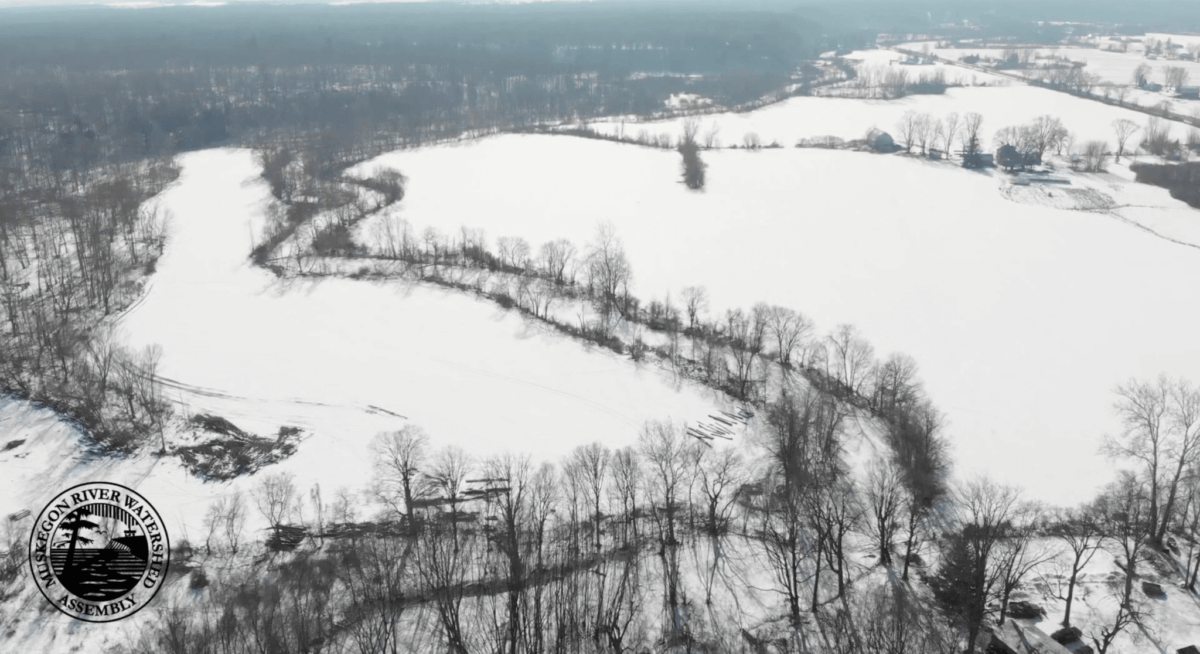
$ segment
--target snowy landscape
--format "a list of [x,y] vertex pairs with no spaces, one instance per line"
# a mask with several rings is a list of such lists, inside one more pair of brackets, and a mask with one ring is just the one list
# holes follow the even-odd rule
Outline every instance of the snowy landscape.
[[[702,13],[680,33],[717,34],[772,54],[729,72],[727,43],[675,40],[669,10],[646,9],[642,43],[605,6],[367,10],[313,46],[318,65],[285,48],[271,26],[236,36],[239,55],[192,32],[156,86],[120,72],[126,56],[95,55],[128,118],[108,121],[78,102],[70,125],[26,91],[0,133],[0,521],[0,652],[454,652],[1100,653],[1183,652],[1200,642],[1200,349],[1195,346],[1200,250],[1200,102],[1184,96],[1200,76],[1195,36],[1084,18],[1007,35],[984,15],[894,26],[835,18],[879,38],[819,42],[821,30],[789,13]],[[33,518],[61,491],[89,480],[125,485],[153,503],[172,542],[166,583],[151,605],[126,620],[88,625],[58,611],[31,581]],[[426,25],[429,41],[387,45],[428,67],[392,64],[376,41],[354,41],[392,13]],[[525,48],[475,31],[474,11],[561,43],[541,69]],[[1038,62],[1086,62],[1088,90],[1039,76]],[[5,49],[8,89],[59,54],[48,46],[42,63]],[[194,109],[149,97],[174,83],[205,89]],[[462,90],[438,39],[460,39],[454,66],[480,66]],[[38,33],[38,13],[27,13],[11,29]],[[590,56],[636,67],[612,76]],[[274,56],[272,65],[204,63]],[[1147,85],[1133,78],[1152,54]]]

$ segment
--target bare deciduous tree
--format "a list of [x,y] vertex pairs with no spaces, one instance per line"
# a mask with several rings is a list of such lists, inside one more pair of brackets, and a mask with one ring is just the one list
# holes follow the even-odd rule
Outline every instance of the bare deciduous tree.
[[735,363],[732,373],[733,377],[732,381],[736,385],[738,395],[743,398],[749,398],[750,384],[754,375],[755,363],[764,346],[767,323],[763,305],[759,305],[748,314],[740,309],[726,311],[726,334],[729,339],[731,352]]
[[1142,63],[1136,67],[1132,77],[1132,80],[1135,87],[1139,88],[1143,88],[1148,84],[1151,71],[1151,68],[1148,64]]
[[1190,78],[1190,74],[1188,70],[1182,66],[1164,66],[1162,70],[1164,78],[1164,85],[1177,91],[1181,87],[1186,86]]
[[690,286],[682,290],[682,297],[689,322],[688,333],[694,333],[696,329],[699,319],[708,309],[708,295],[706,289],[702,286]]
[[615,310],[623,316],[626,311],[632,277],[632,270],[624,251],[623,245],[611,223],[603,223],[597,227],[596,235],[588,247],[587,264],[589,286],[597,300],[602,317],[608,321]]
[[278,527],[286,520],[290,518],[295,507],[297,493],[294,483],[294,476],[289,473],[277,473],[266,476],[256,488],[253,495],[256,507],[272,527]]
[[1112,125],[1116,138],[1117,147],[1115,155],[1116,162],[1120,162],[1121,157],[1125,152],[1127,144],[1130,138],[1139,128],[1134,122],[1128,119],[1118,119],[1113,121]]
[[1068,578],[1066,596],[1061,598],[1065,601],[1064,618],[1061,624],[1065,627],[1071,626],[1071,613],[1079,574],[1100,549],[1103,543],[1103,529],[1094,507],[1086,505],[1079,508],[1060,511],[1047,530],[1048,534],[1064,542],[1067,547],[1067,554],[1070,560],[1070,572]]
[[1135,460],[1142,468],[1142,474],[1148,485],[1147,537],[1157,533],[1160,516],[1159,501],[1163,471],[1168,459],[1169,428],[1167,415],[1171,382],[1164,375],[1151,382],[1132,380],[1116,388],[1118,398],[1114,406],[1123,426],[1123,432],[1118,436],[1106,436],[1101,449],[1111,457]]
[[415,501],[426,496],[427,491],[421,476],[421,469],[427,462],[429,443],[428,435],[418,425],[407,425],[400,430],[378,434],[374,442],[375,470],[378,483],[378,496],[399,515],[405,516],[409,529],[415,531],[417,524]]
[[603,517],[602,504],[605,494],[605,488],[612,455],[611,451],[599,442],[575,447],[564,467],[564,471],[581,482],[585,492],[586,500],[591,510],[591,528],[593,535],[593,546],[595,551],[599,552],[601,548],[601,522]]
[[829,375],[843,386],[845,390],[859,395],[869,384],[875,371],[874,349],[866,340],[859,335],[855,326],[842,324],[826,338],[828,354],[826,363]]
[[898,134],[905,147],[905,152],[910,153],[917,140],[921,122],[920,114],[912,110],[907,110],[901,117],[896,125]]
[[958,136],[961,119],[957,112],[950,112],[943,120],[943,124],[942,134],[944,139],[943,146],[944,151],[949,155],[953,150],[954,139]]
[[[806,343],[814,328],[812,321],[802,314],[787,308],[778,306],[764,306],[761,310],[765,319],[767,330],[776,342],[776,352],[779,358],[780,364],[786,367],[791,365],[792,357],[797,350],[805,351]],[[806,363],[805,358],[802,354],[801,359],[801,366]]]
[[545,243],[541,246],[540,255],[543,271],[559,286],[565,285],[572,281],[567,274],[568,269],[572,264],[576,251],[575,247],[571,242],[564,239],[559,239]]
[[880,564],[886,567],[892,564],[892,549],[895,537],[900,527],[899,521],[903,504],[904,490],[902,472],[893,462],[887,459],[875,459],[869,465],[864,489],[871,520],[871,526],[876,542]]

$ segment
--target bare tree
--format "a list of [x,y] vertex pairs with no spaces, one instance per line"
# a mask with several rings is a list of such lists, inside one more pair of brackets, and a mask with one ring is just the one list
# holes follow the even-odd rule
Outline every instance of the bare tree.
[[1103,172],[1106,168],[1108,154],[1107,143],[1103,141],[1090,141],[1086,143],[1085,142],[1079,163],[1083,171],[1088,172]]
[[916,404],[921,396],[921,386],[917,376],[918,370],[916,361],[907,355],[894,353],[879,367],[875,376],[874,403],[876,409],[886,415],[892,415]]
[[685,493],[690,461],[694,458],[694,440],[687,435],[685,427],[670,422],[650,421],[643,425],[639,435],[638,448],[645,462],[646,468],[645,477],[649,491],[647,499],[651,502],[654,518],[659,524],[660,542],[663,547],[678,545],[676,524],[680,510],[687,499]]
[[373,449],[375,457],[375,470],[378,483],[378,496],[399,515],[405,516],[409,529],[415,533],[417,526],[415,500],[427,496],[427,490],[422,481],[421,469],[427,462],[429,443],[428,435],[418,425],[407,425],[398,431],[381,433],[376,436]]
[[1166,452],[1169,467],[1165,472],[1170,476],[1166,478],[1166,497],[1157,531],[1151,535],[1154,542],[1159,544],[1163,543],[1174,518],[1181,483],[1186,472],[1200,463],[1200,391],[1187,380],[1180,379],[1170,382],[1167,400],[1167,418],[1168,440]]
[[1116,388],[1118,398],[1114,406],[1123,426],[1123,433],[1118,436],[1106,436],[1101,449],[1110,457],[1130,459],[1138,463],[1142,468],[1143,476],[1148,484],[1147,531],[1146,536],[1157,535],[1160,517],[1159,498],[1161,493],[1160,484],[1167,459],[1168,437],[1167,411],[1170,392],[1170,382],[1164,375],[1152,382],[1132,380]]
[[999,623],[1003,624],[1007,616],[1009,602],[1012,594],[1022,583],[1026,576],[1039,566],[1055,557],[1057,553],[1037,539],[1042,525],[1042,510],[1040,506],[1032,503],[1024,503],[1018,505],[1013,511],[1002,540],[998,544],[996,551],[996,562],[998,569],[998,585],[1000,608]]
[[576,253],[575,247],[571,242],[564,239],[559,239],[545,243],[541,246],[540,255],[543,270],[556,284],[561,286],[568,283],[567,269],[571,265]]
[[[1118,606],[1116,613],[1112,615],[1111,619],[1102,622],[1097,617],[1094,632],[1091,637],[1097,654],[1107,654],[1114,640],[1131,626],[1141,624],[1144,616],[1133,596],[1117,591],[1106,599],[1115,600]],[[1101,613],[1097,615],[1105,615]]]
[[1190,75],[1188,70],[1181,66],[1164,66],[1162,70],[1165,82],[1164,86],[1178,91],[1179,88],[1187,85]]
[[1136,575],[1136,562],[1147,540],[1146,536],[1149,525],[1148,505],[1145,484],[1132,473],[1126,471],[1121,473],[1119,478],[1105,489],[1096,503],[1097,515],[1103,529],[1105,538],[1117,544],[1125,556],[1125,582],[1119,591],[1113,593],[1119,609],[1111,620],[1098,625],[1097,633],[1092,636],[1098,654],[1105,654],[1117,636],[1130,626],[1140,622],[1141,612],[1133,593],[1133,582]]
[[761,512],[760,541],[774,577],[776,586],[787,602],[790,624],[797,629],[803,624],[802,609],[807,570],[810,560],[815,557],[810,548],[811,540],[808,535],[807,520],[801,490],[786,482],[786,478],[781,475],[771,479],[776,483],[771,487],[764,488],[764,494],[768,499],[766,510]]
[[694,467],[698,443],[687,434],[685,426],[666,422],[651,421],[644,424],[639,437],[638,446],[646,463],[647,497],[651,505],[651,513],[658,527],[659,537],[659,554],[664,567],[665,605],[670,617],[670,635],[677,636],[684,631],[686,617],[679,609],[681,603],[680,594],[681,582],[678,561],[677,523],[680,511],[686,506],[689,478]]
[[616,504],[620,507],[622,519],[622,546],[626,547],[637,541],[637,520],[639,508],[640,489],[643,485],[643,472],[637,450],[632,447],[625,447],[614,452],[612,460],[612,490]]
[[950,112],[943,120],[943,124],[942,134],[944,138],[943,149],[949,155],[952,151],[954,141],[958,134],[961,120],[960,115],[956,112]]
[[1134,122],[1128,119],[1116,119],[1112,124],[1114,132],[1116,136],[1117,148],[1115,155],[1116,162],[1120,162],[1121,157],[1125,152],[1129,139],[1139,128]]
[[607,320],[615,310],[623,316],[626,310],[626,304],[629,297],[629,287],[632,281],[632,271],[624,251],[623,245],[616,234],[615,227],[610,223],[603,223],[597,227],[596,235],[588,247],[587,260],[589,287],[597,299],[602,314]]
[[294,483],[294,477],[289,473],[278,473],[266,476],[257,487],[253,494],[256,507],[272,527],[277,527],[290,517],[295,507],[297,493]]
[[922,112],[917,115],[914,121],[913,130],[913,136],[920,147],[921,153],[923,155],[927,154],[929,142],[937,140],[933,131],[935,125],[935,121],[929,113]]
[[601,521],[603,517],[602,504],[605,494],[605,487],[612,455],[611,451],[600,443],[593,443],[576,447],[572,452],[563,469],[582,483],[591,513],[591,528],[593,535],[593,547],[598,553],[601,549]]
[[731,372],[733,376],[732,381],[736,386],[739,397],[748,398],[756,360],[763,350],[767,325],[762,304],[748,314],[739,309],[727,311],[726,318],[727,335],[730,343],[730,349],[734,359],[734,368]]
[[[803,350],[814,328],[812,321],[802,314],[787,308],[778,306],[764,306],[761,310],[765,320],[768,332],[776,342],[776,350],[781,365],[786,367],[791,366],[792,356],[798,349]],[[802,355],[802,366],[805,361]]]
[[1028,134],[1028,141],[1030,152],[1036,155],[1035,161],[1040,163],[1046,152],[1060,148],[1068,141],[1069,133],[1058,118],[1047,115],[1043,115],[1037,118],[1022,130]]
[[1157,116],[1150,116],[1144,129],[1141,147],[1149,153],[1157,155],[1166,155],[1173,144],[1170,137],[1171,130],[1170,125]]
[[983,478],[969,481],[958,490],[957,499],[961,527],[948,541],[941,568],[931,583],[938,598],[967,631],[967,654],[974,654],[985,620],[993,610],[991,600],[995,599],[1003,580],[1003,566],[997,564],[1003,540],[1008,534],[1010,523],[1018,506],[1018,491]]
[[458,538],[459,506],[464,500],[465,484],[474,467],[474,461],[465,451],[456,446],[447,446],[439,450],[429,463],[424,479],[430,486],[431,491],[439,495],[441,500],[449,507],[450,512],[449,519],[455,533],[454,537]]
[[699,318],[708,310],[708,294],[706,290],[703,286],[690,286],[682,290],[682,297],[689,322],[688,333],[695,333]]
[[1088,564],[1103,544],[1103,529],[1094,507],[1086,505],[1079,508],[1060,511],[1047,530],[1048,534],[1066,543],[1071,563],[1066,595],[1062,598],[1065,602],[1064,618],[1061,624],[1065,627],[1071,626],[1071,612],[1079,574]]
[[874,348],[859,335],[857,329],[850,325],[843,324],[838,326],[836,330],[826,338],[829,355],[826,360],[830,376],[841,384],[844,389],[852,393],[859,394],[866,388],[875,371]]
[[418,575],[424,586],[428,588],[446,649],[453,654],[468,654],[467,635],[462,618],[462,605],[473,564],[479,555],[476,540],[473,535],[454,526],[432,525],[421,531],[417,541],[416,558]]
[[864,487],[866,502],[870,515],[873,535],[876,539],[880,564],[886,567],[892,564],[892,549],[895,537],[899,530],[900,513],[903,506],[904,489],[902,471],[889,459],[875,459],[868,465],[866,481]]
[[1125,559],[1125,591],[1123,595],[1126,601],[1132,596],[1133,582],[1137,574],[1137,561],[1146,543],[1153,516],[1148,499],[1146,484],[1131,472],[1123,471],[1115,482],[1106,487],[1096,504],[1098,518],[1104,531],[1104,537],[1120,547]]
[[704,139],[704,143],[705,149],[712,149],[716,147],[720,147],[720,138],[719,140],[720,127],[718,122],[714,120],[710,125],[709,129],[705,132]]
[[697,450],[698,456],[697,477],[700,489],[705,505],[706,529],[711,537],[721,536],[727,529],[733,507],[745,479],[744,460],[740,452],[730,447],[720,449],[707,447]]
[[1151,67],[1147,64],[1141,62],[1135,69],[1132,80],[1135,87],[1139,88],[1143,88],[1148,84],[1151,71]]
[[977,168],[981,166],[982,141],[982,127],[983,117],[980,113],[971,112],[964,115],[961,139],[963,146],[964,157],[963,166],[970,168]]
[[905,149],[906,153],[911,153],[912,148],[917,140],[921,122],[920,114],[910,109],[903,114],[896,125],[898,134],[905,145]]

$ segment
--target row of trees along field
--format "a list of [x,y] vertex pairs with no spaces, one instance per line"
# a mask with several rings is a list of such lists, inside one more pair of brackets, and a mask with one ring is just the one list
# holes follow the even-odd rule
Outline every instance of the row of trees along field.
[[[828,642],[833,627],[806,617],[828,605],[822,586],[844,601],[878,602],[923,628],[910,632],[911,638],[943,638],[939,629],[949,628],[975,649],[990,622],[1006,620],[1010,597],[1044,565],[1060,566],[1062,583],[1053,590],[1067,605],[1062,638],[1085,637],[1103,654],[1144,612],[1133,590],[1139,559],[1159,557],[1172,532],[1191,543],[1184,566],[1191,585],[1200,569],[1194,501],[1200,501],[1197,479],[1200,395],[1185,381],[1134,382],[1120,389],[1118,407],[1126,432],[1106,446],[1110,454],[1146,464],[1146,470],[1122,475],[1091,503],[1061,510],[1022,501],[1018,491],[984,479],[948,489],[941,416],[921,394],[914,361],[899,354],[878,362],[870,345],[847,325],[820,339],[804,314],[763,304],[707,319],[707,295],[701,286],[684,289],[677,307],[669,297],[644,302],[632,294],[633,273],[618,236],[605,224],[582,249],[561,238],[535,249],[520,237],[502,237],[491,250],[482,231],[464,229],[452,236],[428,227],[418,238],[406,221],[389,214],[373,225],[370,245],[355,245],[348,262],[401,261],[403,274],[481,294],[572,333],[641,359],[653,354],[677,371],[759,406],[769,427],[751,449],[715,449],[677,425],[678,450],[694,452],[689,494],[704,487],[702,464],[706,456],[750,462],[732,488],[739,499],[723,506],[718,499],[690,494],[687,527],[649,514],[662,551],[682,533],[710,534],[717,525],[745,541],[733,549],[760,549],[762,570],[772,570],[793,634],[802,640],[816,633]],[[1110,619],[1090,615],[1077,634],[1071,616],[1081,571],[1103,549],[1124,557],[1124,583],[1111,593],[1118,610]],[[912,585],[853,596],[848,549],[857,545],[905,581],[919,551],[940,563],[920,570],[940,609],[934,613],[928,600],[910,596]],[[856,472],[842,459],[848,419],[865,413],[884,424],[889,454]],[[405,525],[421,524],[413,478],[394,485],[391,505]],[[1018,130],[1047,134],[1047,149],[1064,137],[1060,122],[1046,117]],[[594,319],[568,324],[554,305],[583,303],[594,311]],[[771,376],[774,370],[799,372],[808,390],[798,394]],[[641,329],[667,334],[667,345],[651,348],[642,341]],[[649,458],[647,439],[670,428],[651,425],[644,430],[640,452]],[[675,516],[673,493],[650,505]],[[684,576],[665,559],[660,574]],[[901,607],[920,607],[923,623]],[[613,516],[617,511],[596,508],[592,516]],[[977,136],[980,121],[967,117]],[[814,461],[814,448],[829,458]],[[399,465],[415,474],[422,467]],[[793,428],[807,434],[797,442]]]
[[164,217],[147,200],[162,190],[177,174],[167,160],[97,166],[65,172],[30,161],[26,170],[17,159],[17,166],[0,171],[0,389],[46,404],[79,421],[105,447],[124,449],[149,436],[159,436],[169,410],[154,378],[159,353],[152,349],[136,353],[121,347],[98,324],[138,297],[145,276],[151,273],[164,245]]
[[[1170,123],[1157,116],[1148,116],[1144,127],[1125,117],[1112,121],[1113,146],[1103,139],[1078,143],[1059,117],[1044,114],[1023,125],[1006,126],[996,131],[993,137],[995,148],[996,164],[1009,170],[1042,164],[1045,156],[1051,153],[1066,157],[1073,168],[1087,172],[1102,172],[1111,156],[1118,162],[1129,153],[1144,152],[1167,160],[1186,161],[1196,152],[1200,151],[1200,127],[1189,127],[1186,138],[1173,138]],[[925,112],[906,111],[896,123],[897,141],[908,154],[917,151],[924,156],[936,149],[944,153],[952,153],[957,143],[965,167],[978,167],[983,148],[983,116],[977,113],[960,114],[953,112],[941,117]],[[1175,171],[1187,171],[1186,167],[1158,166],[1167,172],[1155,178],[1168,177]]]
[[[318,486],[303,495],[288,475],[267,475],[248,499],[236,495],[213,505],[206,520],[203,569],[225,568],[220,561],[247,547],[242,532],[246,511],[257,508],[276,534],[302,532],[308,536],[274,548],[291,551],[273,562],[280,575],[253,572],[215,579],[193,572],[193,583],[206,586],[204,610],[167,609],[165,619],[143,633],[142,651],[332,651],[387,652],[426,645],[455,652],[632,652],[662,645],[731,651],[783,634],[796,649],[833,641],[844,648],[871,639],[950,653],[951,635],[939,616],[923,607],[902,580],[876,588],[853,588],[863,571],[851,555],[860,540],[890,563],[893,550],[911,562],[928,537],[946,474],[945,446],[940,433],[896,425],[888,440],[902,455],[877,460],[871,489],[862,488],[843,459],[852,411],[833,397],[811,389],[770,403],[756,448],[714,447],[689,435],[683,424],[645,423],[635,445],[613,451],[599,443],[579,447],[558,466],[519,455],[500,455],[477,461],[453,446],[436,449],[418,426],[379,435],[375,442],[376,478],[367,494],[387,508],[380,522],[365,522],[355,513],[364,501],[342,490],[327,507]],[[728,603],[751,592],[744,585],[751,578],[772,599],[758,626]]]
[[[685,18],[657,7],[400,8],[312,6],[283,16],[268,7],[201,9],[182,7],[133,13],[101,8],[75,8],[70,14],[34,9],[10,12],[0,26],[0,252],[0,390],[43,402],[74,418],[105,446],[126,450],[162,428],[168,407],[157,399],[154,352],[126,352],[96,330],[99,323],[131,304],[162,249],[165,219],[146,202],[175,178],[174,153],[221,145],[256,145],[275,154],[274,169],[282,170],[294,151],[309,186],[325,184],[324,198],[338,187],[328,181],[351,163],[402,146],[526,125],[608,114],[648,114],[661,110],[670,94],[687,90],[732,105],[756,100],[787,83],[798,64],[821,46],[818,27],[791,14],[697,10]],[[325,207],[298,206],[289,217],[294,223]]]
[[[194,589],[204,588],[201,610],[175,605],[143,633],[139,651],[195,652],[222,651],[390,652],[420,646],[459,652],[633,652],[672,646],[687,651],[754,651],[769,641],[783,652],[980,652],[988,624],[1008,620],[1012,595],[1040,578],[1066,605],[1060,640],[1084,638],[1105,654],[1121,633],[1145,621],[1145,598],[1134,591],[1139,569],[1162,567],[1175,536],[1188,539],[1186,587],[1195,584],[1200,494],[1195,443],[1200,442],[1200,393],[1187,381],[1162,379],[1123,384],[1116,405],[1125,430],[1106,443],[1112,454],[1139,463],[1079,508],[1053,508],[1022,500],[1018,490],[981,478],[949,487],[946,443],[935,415],[918,415],[886,422],[886,449],[856,471],[847,464],[855,409],[812,388],[769,401],[747,443],[717,447],[691,437],[683,424],[647,422],[634,445],[613,450],[599,443],[580,446],[558,465],[507,453],[477,461],[455,446],[436,448],[416,425],[376,436],[374,482],[358,494],[343,489],[327,504],[318,485],[303,493],[285,473],[266,476],[248,498],[234,494],[210,507],[202,545],[186,546]],[[264,544],[244,541],[245,513],[256,508],[274,529],[266,545],[275,575],[256,570],[209,579],[204,570],[233,570],[226,558],[259,552]],[[1084,569],[1101,551],[1117,557],[1122,582],[1092,587],[1089,604],[1116,608],[1072,620]],[[387,508],[379,515],[358,515],[368,498]]]

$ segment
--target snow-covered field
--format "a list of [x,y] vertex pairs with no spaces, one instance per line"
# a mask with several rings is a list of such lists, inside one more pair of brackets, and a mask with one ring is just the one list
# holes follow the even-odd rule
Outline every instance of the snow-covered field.
[[[148,295],[118,321],[119,330],[130,345],[160,344],[164,351],[160,374],[169,381],[168,395],[190,412],[213,412],[252,432],[271,435],[282,426],[298,426],[308,435],[297,454],[272,469],[295,473],[300,489],[319,481],[327,489],[363,490],[370,478],[369,444],[375,433],[414,422],[430,432],[434,446],[456,445],[479,457],[512,450],[555,461],[577,445],[601,440],[613,448],[633,442],[645,419],[700,419],[724,404],[704,388],[677,382],[655,368],[642,369],[604,350],[593,350],[480,300],[430,288],[341,280],[283,283],[248,262],[250,240],[268,196],[248,151],[213,150],[184,156],[181,181],[160,199],[174,214],[168,246]],[[65,426],[48,445],[31,442],[1,456],[0,516],[39,505],[61,486],[103,471],[105,478],[137,486],[161,511],[195,532],[204,516],[184,507],[229,488],[207,486],[185,473],[176,459],[83,463]],[[47,417],[13,401],[3,416],[5,433],[17,439]]]
[[[1200,79],[1200,63],[1192,61],[1163,59],[1147,59],[1141,51],[1116,52],[1092,48],[1070,47],[1036,49],[1036,53],[1040,57],[1051,55],[1064,58],[1073,62],[1085,62],[1084,72],[1098,75],[1103,82],[1127,85],[1132,84],[1134,70],[1142,63],[1151,67],[1150,81],[1161,83],[1165,81],[1162,68],[1169,66],[1178,66],[1188,71],[1192,80]],[[971,54],[977,54],[984,57],[1001,58],[1004,48],[981,48],[961,47],[959,48],[932,48],[932,52],[941,57],[955,61]],[[1024,73],[1030,72],[1018,70],[1013,72]]]
[[[798,149],[706,152],[710,181],[704,193],[690,193],[678,182],[678,154],[568,137],[505,136],[465,145],[395,153],[374,161],[397,167],[410,177],[409,193],[399,210],[417,228],[483,228],[491,238],[522,235],[534,245],[563,236],[583,245],[601,221],[611,221],[624,241],[635,273],[635,292],[643,298],[660,297],[697,283],[708,287],[716,310],[766,301],[806,311],[825,330],[844,322],[859,326],[881,354],[900,350],[917,358],[933,400],[949,414],[956,459],[961,473],[987,472],[1028,489],[1031,497],[1062,504],[1086,499],[1109,476],[1109,466],[1096,452],[1100,436],[1117,428],[1111,409],[1112,387],[1132,376],[1193,374],[1200,365],[1200,351],[1191,346],[1193,281],[1200,275],[1200,251],[1147,233],[1118,214],[1062,210],[1005,199],[996,176],[902,157]],[[1087,183],[1105,188],[1115,204],[1126,204],[1124,192],[1160,207],[1149,212],[1180,227],[1182,236],[1200,244],[1200,235],[1186,223],[1197,214],[1158,189],[1135,186],[1116,174],[1091,176]]]
[[[1028,498],[1064,506],[1091,498],[1113,469],[1096,451],[1102,434],[1116,432],[1112,388],[1131,377],[1196,376],[1200,359],[1195,343],[1195,280],[1200,278],[1200,214],[1153,187],[1135,184],[1124,164],[1105,174],[1060,173],[1070,185],[1012,186],[1004,174],[896,155],[791,148],[799,138],[827,135],[858,139],[872,126],[891,131],[904,111],[982,113],[987,144],[994,130],[1045,114],[1059,115],[1080,141],[1112,138],[1112,120],[1125,117],[1144,125],[1145,115],[1041,89],[1012,85],[885,101],[799,97],[753,113],[701,116],[701,132],[716,124],[726,144],[751,131],[785,149],[705,151],[709,185],[700,193],[680,185],[678,153],[578,138],[516,135],[394,153],[362,164],[363,171],[387,164],[409,176],[407,199],[389,211],[421,229],[480,228],[491,238],[521,235],[534,246],[562,237],[584,247],[602,221],[614,224],[633,265],[635,294],[645,300],[678,297],[684,286],[706,285],[714,313],[763,301],[804,311],[826,332],[843,323],[856,324],[882,357],[900,351],[915,357],[932,401],[946,413],[956,470],[961,477],[982,473],[1026,489]],[[168,394],[188,413],[213,412],[254,433],[273,434],[283,425],[305,430],[298,452],[270,470],[295,474],[297,487],[363,492],[370,483],[372,435],[412,422],[427,429],[435,446],[456,445],[479,457],[511,450],[554,461],[582,443],[630,444],[646,419],[699,420],[728,403],[713,392],[560,335],[488,302],[422,285],[343,279],[281,281],[248,262],[252,241],[260,232],[269,195],[249,151],[214,150],[185,155],[181,180],[157,201],[173,215],[168,246],[145,297],[116,321],[120,339],[132,346],[161,344]],[[0,443],[26,441],[0,453],[0,516],[38,509],[55,491],[86,479],[105,479],[137,487],[162,513],[174,538],[196,538],[211,500],[255,485],[257,477],[207,484],[187,473],[176,459],[143,454],[124,460],[85,457],[77,433],[50,414],[14,400],[0,400]],[[79,635],[31,589],[8,603],[43,612],[6,626],[29,652]],[[605,133],[681,133],[680,120],[645,123],[601,122],[592,126]],[[94,646],[118,645],[150,615],[89,632]],[[1195,620],[1189,598],[1178,593],[1162,620]],[[1108,557],[1096,563],[1096,589],[1113,567]],[[1173,631],[1182,640],[1199,633],[1189,622]],[[165,593],[185,593],[180,582]]]
[[928,76],[938,73],[944,74],[947,83],[971,86],[1009,85],[1010,81],[1003,77],[944,63],[936,62],[918,65],[911,65],[900,63],[908,57],[897,51],[885,49],[871,49],[851,52],[843,58],[850,63],[858,63],[870,67],[895,67],[904,71],[912,78],[917,78],[923,75]]
[[[1080,143],[1090,140],[1114,141],[1112,122],[1123,117],[1144,126],[1148,117],[1142,113],[1045,89],[1018,84],[1008,87],[973,87],[949,89],[944,95],[911,96],[897,100],[867,100],[820,97],[796,97],[753,112],[704,115],[697,117],[704,135],[715,123],[719,128],[719,139],[723,145],[740,145],[745,134],[755,132],[764,145],[775,141],[789,148],[802,138],[831,135],[846,139],[860,139],[873,127],[896,134],[896,125],[906,111],[927,112],[939,119],[952,112],[963,114],[975,111],[983,116],[984,143],[990,147],[992,136],[999,129],[1024,123],[1044,114],[1058,116]],[[643,129],[650,135],[666,133],[678,138],[685,118],[640,122],[607,120],[589,124],[596,132],[636,137]],[[1188,127],[1180,123],[1169,123],[1174,138],[1185,139]]]
[[[296,487],[305,492],[318,483],[329,498],[339,489],[365,494],[371,482],[370,442],[376,433],[414,422],[428,430],[434,447],[454,444],[478,459],[505,452],[526,453],[538,460],[558,460],[577,445],[600,441],[614,448],[633,443],[643,422],[650,419],[699,420],[728,404],[706,388],[676,381],[658,368],[640,368],[606,350],[591,349],[481,300],[430,288],[343,280],[283,283],[249,263],[248,253],[269,196],[250,151],[212,150],[184,156],[182,178],[158,200],[173,214],[168,245],[147,296],[118,320],[119,333],[132,346],[159,344],[163,349],[161,373],[184,413],[212,412],[251,432],[272,435],[282,426],[299,426],[306,433],[297,453],[269,470],[294,474]],[[81,481],[102,479],[135,487],[160,511],[174,540],[201,538],[206,507],[219,496],[252,489],[260,478],[246,476],[227,483],[205,483],[186,472],[175,457],[161,459],[146,452],[132,459],[87,457],[78,432],[49,413],[16,400],[0,400],[0,425],[5,439],[26,441],[0,453],[0,517],[39,509],[57,492]],[[17,602],[29,608],[13,615],[37,617],[3,625],[15,631],[11,641],[36,651],[78,626],[51,609],[30,585]],[[87,635],[96,647],[120,643],[150,614],[100,627]],[[250,513],[250,529],[265,526],[261,516]]]

